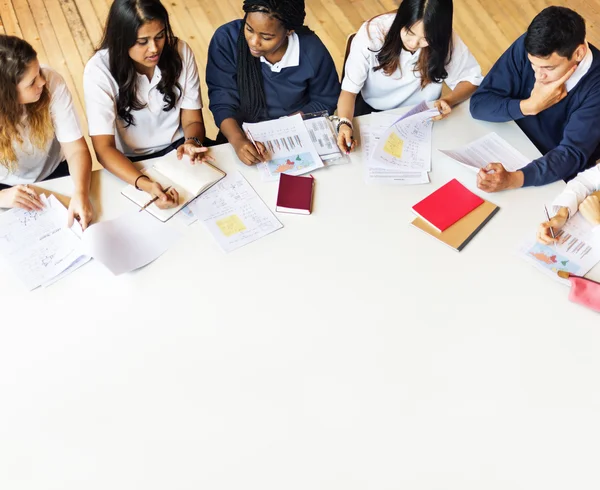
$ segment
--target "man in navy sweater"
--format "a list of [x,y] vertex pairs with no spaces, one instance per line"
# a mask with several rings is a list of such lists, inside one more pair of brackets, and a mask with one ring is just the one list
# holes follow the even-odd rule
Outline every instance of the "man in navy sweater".
[[550,183],[562,179],[568,180],[600,158],[600,51],[586,42],[585,21],[577,13],[567,8],[553,6],[543,10],[534,19],[525,34],[515,41],[496,63],[471,99],[470,110],[474,118],[494,122],[502,122],[514,120],[544,156],[531,162],[520,171],[508,172],[501,163],[491,163],[479,172],[477,181],[480,189],[490,192]]

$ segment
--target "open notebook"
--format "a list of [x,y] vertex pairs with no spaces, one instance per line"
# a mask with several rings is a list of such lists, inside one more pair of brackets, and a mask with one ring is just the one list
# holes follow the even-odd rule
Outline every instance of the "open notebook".
[[[146,208],[149,213],[164,222],[169,219],[188,203],[204,192],[225,177],[226,173],[209,163],[199,163],[191,164],[188,157],[184,156],[181,161],[177,159],[176,150],[164,156],[145,161],[146,168],[142,171],[153,180],[161,184],[162,188],[173,187],[179,193],[179,205],[174,208],[164,210],[157,207],[154,203]],[[122,194],[140,206],[144,205],[153,197],[145,192],[137,190],[134,186],[130,185],[123,189]]]

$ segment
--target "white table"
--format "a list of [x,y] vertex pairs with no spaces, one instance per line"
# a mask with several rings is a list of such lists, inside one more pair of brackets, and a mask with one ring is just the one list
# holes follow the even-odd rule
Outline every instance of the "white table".
[[[533,489],[599,489],[600,428],[598,382],[600,370],[600,316],[567,301],[568,289],[544,276],[516,255],[517,246],[543,219],[542,203],[551,201],[564,184],[485,195],[502,209],[460,254],[410,226],[412,205],[454,176],[475,191],[475,174],[434,150],[430,186],[367,186],[359,153],[350,164],[318,171],[313,216],[278,215],[285,228],[231,254],[223,254],[201,223],[183,230],[185,238],[152,265],[116,279],[94,261],[48,289],[28,293],[4,270],[0,286],[4,313],[0,329],[0,488],[8,490],[165,490],[236,490]],[[434,126],[434,148],[452,148],[494,130],[532,159],[539,154],[515,124],[487,124],[471,120],[464,105],[451,118]],[[95,174],[94,195],[102,199],[101,217],[115,217],[132,205],[118,193],[124,185],[103,170]],[[235,164],[229,146],[214,148],[220,166],[228,172],[239,169],[273,210],[278,185],[260,182],[257,170]],[[68,180],[44,185],[68,194]],[[590,276],[600,278],[598,266]]]

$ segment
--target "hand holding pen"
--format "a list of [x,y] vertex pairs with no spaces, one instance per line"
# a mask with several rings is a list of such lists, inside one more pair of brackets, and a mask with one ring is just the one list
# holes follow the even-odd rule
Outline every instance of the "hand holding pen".
[[230,141],[237,155],[241,162],[248,166],[268,161],[267,151],[264,145],[260,142],[256,142],[249,131],[247,131],[236,138]]
[[154,197],[147,202],[140,208],[140,212],[144,210],[154,202],[159,209],[167,209],[175,207],[179,204],[179,196],[176,190],[170,186],[164,189],[156,182],[152,182],[152,186],[147,192],[154,196]]

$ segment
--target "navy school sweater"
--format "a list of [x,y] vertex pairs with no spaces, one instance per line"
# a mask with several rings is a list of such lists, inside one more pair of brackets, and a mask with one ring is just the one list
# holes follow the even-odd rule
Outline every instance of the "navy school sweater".
[[[261,63],[264,87],[267,105],[267,113],[264,119],[274,119],[300,111],[307,113],[325,110],[331,114],[335,111],[340,91],[340,84],[334,63],[330,54],[320,39],[313,33],[298,33],[300,50],[299,63],[297,67],[284,68],[278,73],[273,72],[265,63]],[[238,112],[240,104],[237,83],[237,41],[243,20],[235,20],[218,28],[209,44],[206,78],[209,95],[209,106],[218,128],[226,118],[235,118],[241,123]]]
[[570,180],[579,172],[594,164],[600,156],[600,51],[591,45],[589,47],[594,58],[590,69],[562,101],[534,116],[524,116],[520,109],[520,101],[528,98],[535,83],[534,72],[527,57],[523,35],[500,57],[471,98],[470,107],[473,118],[494,122],[502,122],[514,120],[543,155],[523,168],[525,186],[542,185],[562,179]]

